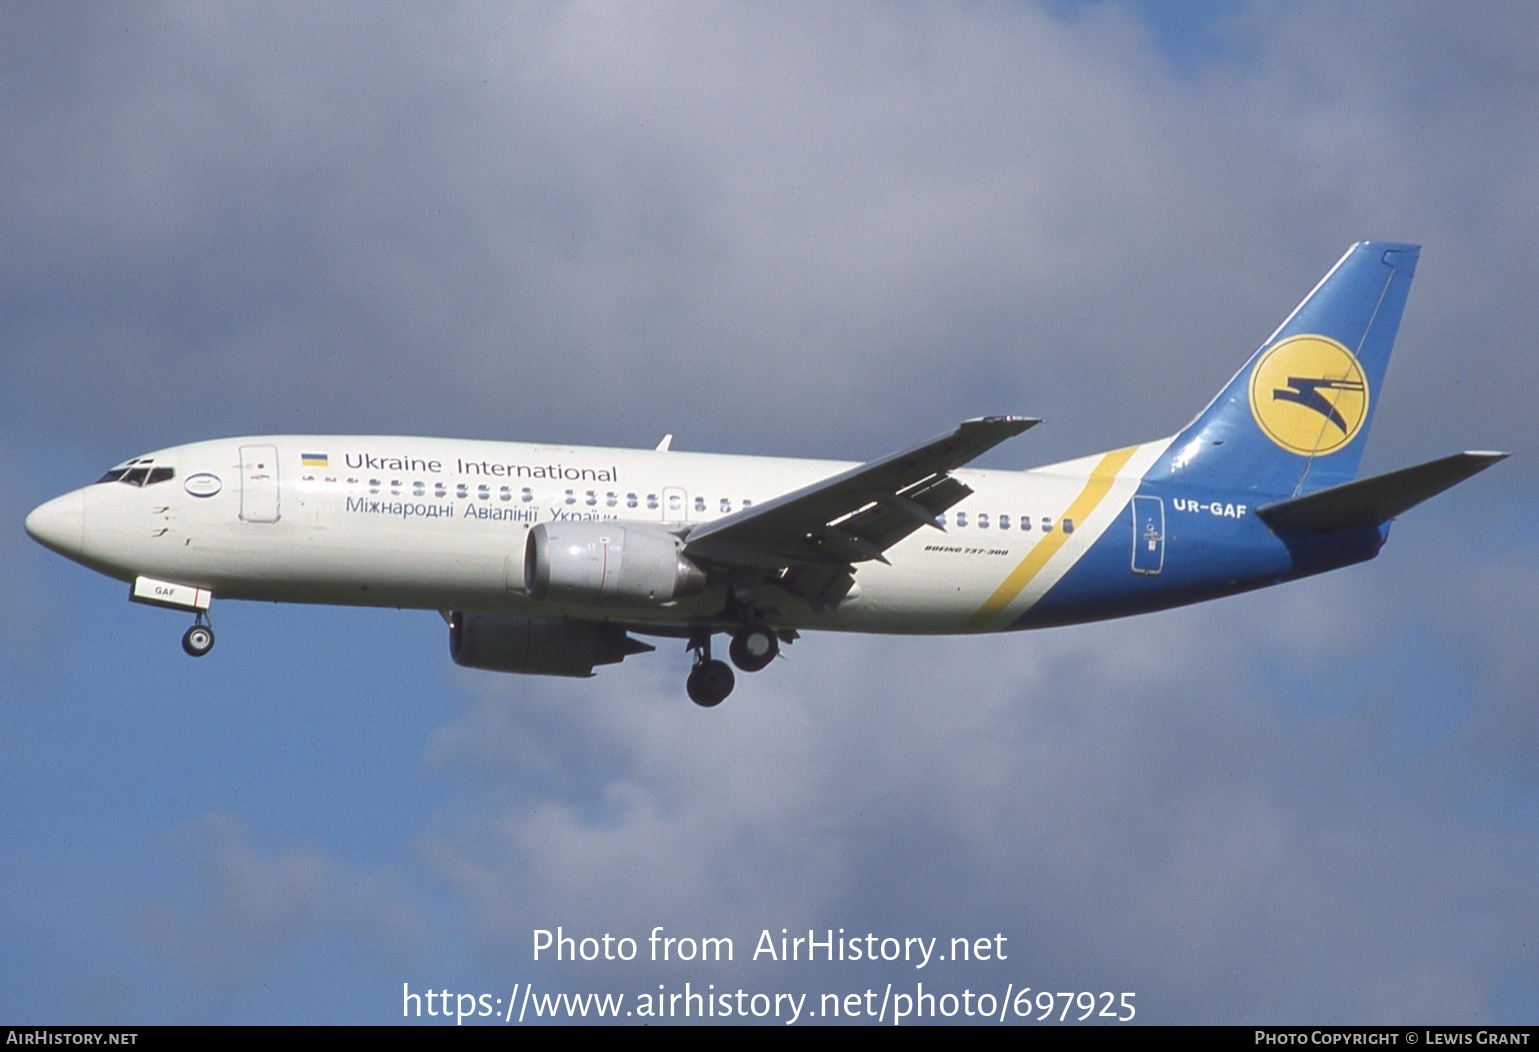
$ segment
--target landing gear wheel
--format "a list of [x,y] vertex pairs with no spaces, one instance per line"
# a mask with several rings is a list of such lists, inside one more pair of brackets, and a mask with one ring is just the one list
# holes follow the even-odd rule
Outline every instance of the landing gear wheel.
[[215,638],[212,630],[208,625],[196,624],[189,628],[182,638],[182,647],[187,654],[193,657],[201,657],[208,653],[214,646]]
[[696,664],[687,678],[686,689],[691,700],[703,707],[713,707],[721,703],[731,692],[735,685],[735,675],[727,664],[719,660],[708,660]]
[[729,655],[736,666],[746,672],[757,672],[768,666],[778,654],[780,644],[774,633],[764,625],[751,625],[743,628],[733,637],[729,646]]

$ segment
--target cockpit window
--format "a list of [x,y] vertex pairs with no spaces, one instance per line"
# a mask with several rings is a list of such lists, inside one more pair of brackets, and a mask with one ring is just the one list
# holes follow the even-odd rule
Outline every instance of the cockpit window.
[[155,466],[152,458],[136,458],[110,470],[97,480],[98,484],[105,483],[120,482],[137,487],[152,485],[173,479],[175,475],[174,467],[166,466]]

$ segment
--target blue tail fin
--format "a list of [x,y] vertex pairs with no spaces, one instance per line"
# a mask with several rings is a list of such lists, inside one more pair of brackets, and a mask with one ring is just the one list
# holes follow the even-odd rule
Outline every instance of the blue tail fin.
[[1418,245],[1364,241],[1353,246],[1204,411],[1178,435],[1153,476],[1288,498],[1355,479],[1419,254]]

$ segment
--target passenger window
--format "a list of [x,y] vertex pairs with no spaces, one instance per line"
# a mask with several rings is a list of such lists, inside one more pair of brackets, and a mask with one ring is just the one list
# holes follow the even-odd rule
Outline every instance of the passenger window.
[[694,503],[695,511],[699,513],[702,513],[706,511],[706,503],[705,498],[701,496],[697,496]]
[[1041,521],[1041,528],[1044,533],[1051,533],[1053,529],[1053,520],[1049,517],[1043,517]]
[[1022,515],[1020,518],[1020,527],[1023,532],[1029,532],[1032,528],[1032,521],[1029,515]]
[[526,503],[531,502],[533,498],[532,489],[529,487],[523,487],[521,491],[520,498],[521,502]]
[[592,507],[597,505],[597,497],[596,492],[591,490],[586,492],[586,505]]
[[574,490],[568,488],[565,492],[565,503],[568,505],[572,505],[576,504],[577,500]]
[[646,497],[646,507],[650,510],[657,510],[659,506],[658,498],[656,494],[650,493]]
[[958,527],[966,528],[967,524],[967,513],[963,511],[959,511],[956,515],[956,523]]
[[722,514],[730,513],[731,510],[730,499],[723,497],[720,502],[720,510]]
[[1067,534],[1074,532],[1074,519],[1066,518],[1062,520],[1062,528],[1064,533]]
[[377,479],[369,479],[369,491],[371,494],[375,494],[379,493],[382,485],[381,481]]
[[412,485],[412,492],[415,497],[424,497],[426,493],[426,486],[424,482],[420,481],[414,481]]
[[638,507],[638,497],[636,493],[631,492],[626,494],[626,504],[627,508],[634,509]]
[[606,506],[612,508],[617,506],[618,502],[618,498],[616,493],[612,491],[606,492]]
[[479,484],[477,492],[478,499],[484,501],[490,499],[490,486],[487,484]]
[[510,502],[512,499],[511,487],[505,485],[500,488],[499,495],[501,502]]
[[977,524],[978,528],[983,529],[989,528],[989,518],[987,513],[979,513],[977,517]]
[[1001,530],[1008,530],[1011,528],[1010,523],[1010,516],[1007,514],[1001,514],[999,517],[999,521],[998,525]]
[[468,497],[468,484],[461,482],[456,485],[455,493],[457,498],[462,499]]
[[447,488],[445,483],[441,481],[435,481],[434,488],[434,496],[438,498],[442,498],[446,496],[447,492]]

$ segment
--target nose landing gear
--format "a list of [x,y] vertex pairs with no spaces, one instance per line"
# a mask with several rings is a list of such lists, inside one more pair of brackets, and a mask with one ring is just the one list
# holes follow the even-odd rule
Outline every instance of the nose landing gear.
[[197,613],[194,625],[188,629],[182,638],[182,647],[185,653],[193,657],[200,657],[206,655],[214,646],[215,638],[212,628],[206,621],[205,615],[201,611]]

